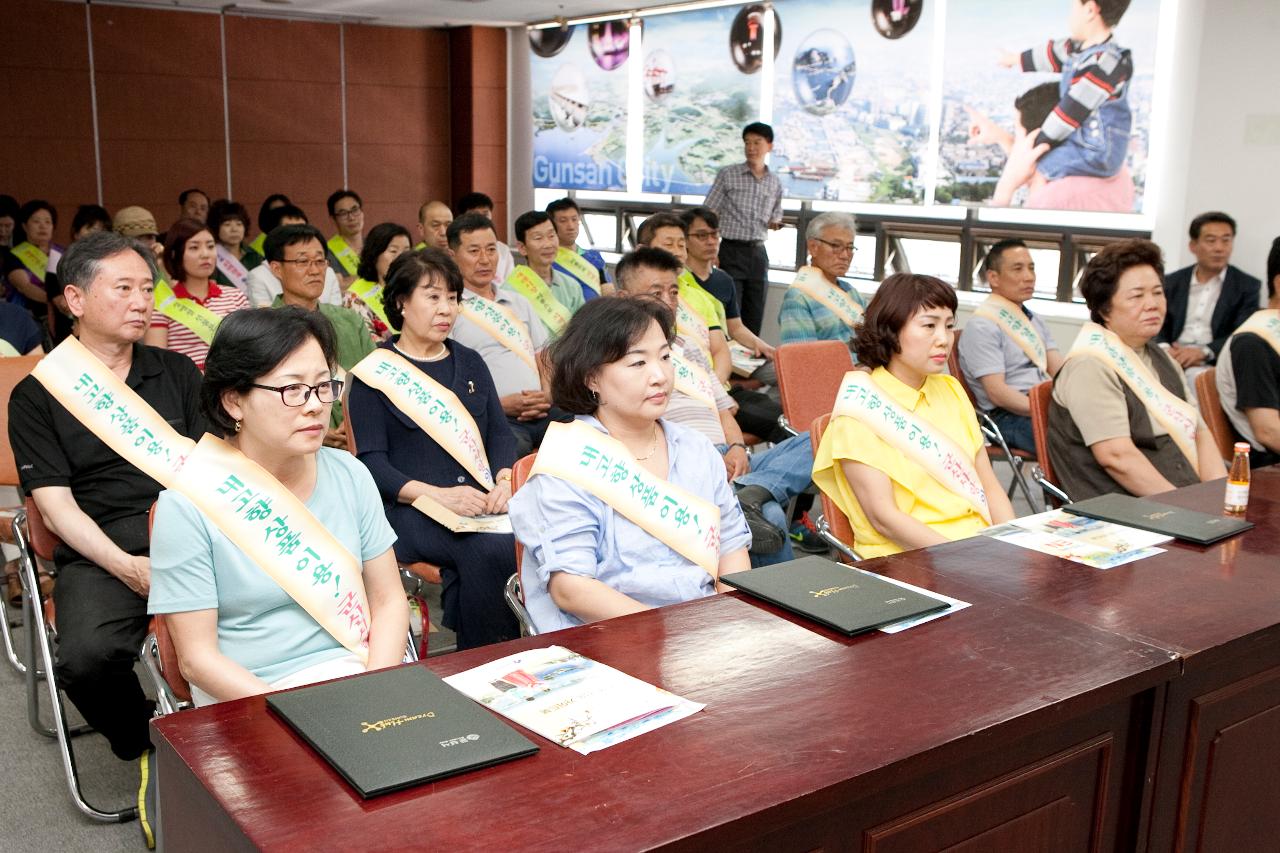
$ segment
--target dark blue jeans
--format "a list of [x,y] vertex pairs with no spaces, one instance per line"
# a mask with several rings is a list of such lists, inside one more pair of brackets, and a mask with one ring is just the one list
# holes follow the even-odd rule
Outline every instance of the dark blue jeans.
[[1030,417],[1014,414],[1002,409],[996,408],[989,413],[992,419],[997,425],[1010,448],[1020,449],[1035,454],[1034,436]]

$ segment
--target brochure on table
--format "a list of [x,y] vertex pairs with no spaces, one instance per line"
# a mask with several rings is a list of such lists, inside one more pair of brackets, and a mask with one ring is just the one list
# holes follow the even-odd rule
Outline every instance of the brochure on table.
[[585,755],[687,717],[704,707],[557,645],[514,654],[443,679],[451,686],[494,711],[552,741]]
[[1109,569],[1161,553],[1165,550],[1154,546],[1171,541],[1172,537],[1121,525],[1073,515],[1062,510],[1053,510],[1017,519],[1008,523],[988,528],[983,534],[998,540],[1103,570]]

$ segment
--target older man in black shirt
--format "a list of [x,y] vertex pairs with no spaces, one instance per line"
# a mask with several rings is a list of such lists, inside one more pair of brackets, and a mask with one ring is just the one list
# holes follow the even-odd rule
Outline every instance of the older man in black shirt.
[[[147,627],[146,598],[150,582],[148,512],[162,486],[113,451],[64,408],[34,376],[16,386],[8,409],[10,438],[24,491],[32,496],[46,525],[65,542],[54,554],[58,573],[54,593],[59,631],[57,681],[88,722],[107,738],[113,752],[123,760],[138,758],[150,747],[147,725],[152,709],[132,668]],[[140,344],[152,315],[154,270],[150,252],[138,242],[107,231],[78,240],[64,255],[59,268],[68,307],[79,322],[79,341],[180,433],[197,440],[207,426],[197,403],[202,374],[186,356]]]

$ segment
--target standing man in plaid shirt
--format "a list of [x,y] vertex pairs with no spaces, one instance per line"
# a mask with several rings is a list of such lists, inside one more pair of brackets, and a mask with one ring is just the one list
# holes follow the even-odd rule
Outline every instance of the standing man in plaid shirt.
[[764,243],[768,230],[782,228],[782,184],[764,162],[773,147],[774,131],[768,124],[756,122],[746,126],[742,132],[746,162],[724,167],[718,173],[704,204],[720,216],[722,239],[719,252],[720,267],[735,280],[740,299],[742,322],[755,334],[759,334],[763,320],[768,272],[768,258]]

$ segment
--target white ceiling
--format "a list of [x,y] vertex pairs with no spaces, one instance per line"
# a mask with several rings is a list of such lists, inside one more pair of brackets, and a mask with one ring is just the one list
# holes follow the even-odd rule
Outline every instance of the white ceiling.
[[303,18],[313,16],[340,18],[378,25],[433,27],[477,24],[495,26],[508,26],[549,20],[561,16],[568,17],[592,15],[639,7],[639,3],[627,4],[626,0],[294,0],[271,2],[258,0],[206,0],[105,0],[112,5],[135,5],[156,8],[181,8],[213,11],[234,5],[232,9]]

